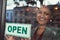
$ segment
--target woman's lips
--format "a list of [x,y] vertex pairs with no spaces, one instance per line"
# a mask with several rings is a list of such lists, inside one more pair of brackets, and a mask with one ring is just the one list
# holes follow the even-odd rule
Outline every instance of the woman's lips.
[[47,20],[43,17],[40,17],[39,19],[40,21],[44,21]]

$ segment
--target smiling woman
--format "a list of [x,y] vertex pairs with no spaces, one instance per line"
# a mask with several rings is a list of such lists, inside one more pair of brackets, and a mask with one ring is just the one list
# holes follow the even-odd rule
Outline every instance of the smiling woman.
[[[34,30],[33,35],[31,40],[53,40],[54,34],[51,30],[52,29],[46,25],[49,25],[47,23],[49,22],[51,15],[51,13],[48,7],[46,6],[41,6],[41,7],[38,11],[36,17],[37,23],[38,21],[38,25]],[[48,30],[49,28],[50,30]]]

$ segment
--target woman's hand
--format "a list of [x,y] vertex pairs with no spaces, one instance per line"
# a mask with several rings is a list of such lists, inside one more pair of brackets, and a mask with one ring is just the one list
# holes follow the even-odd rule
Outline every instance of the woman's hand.
[[13,36],[6,36],[4,37],[8,40],[15,40]]

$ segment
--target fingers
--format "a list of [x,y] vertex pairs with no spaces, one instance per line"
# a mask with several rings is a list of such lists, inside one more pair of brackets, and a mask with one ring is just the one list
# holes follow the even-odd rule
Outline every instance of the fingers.
[[27,38],[24,40],[29,40]]
[[31,39],[25,38],[21,38],[21,40],[29,40]]
[[5,35],[5,38],[8,39],[9,39],[9,37]]
[[21,38],[21,40],[24,40],[24,38]]
[[8,40],[15,40],[13,36],[6,36],[5,34],[5,38]]

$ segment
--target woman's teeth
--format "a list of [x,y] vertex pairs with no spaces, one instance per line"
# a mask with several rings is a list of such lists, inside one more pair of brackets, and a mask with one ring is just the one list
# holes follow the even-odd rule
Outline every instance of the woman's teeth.
[[40,18],[40,20],[45,20],[45,18]]
[[43,20],[45,19],[41,19],[39,20]]

